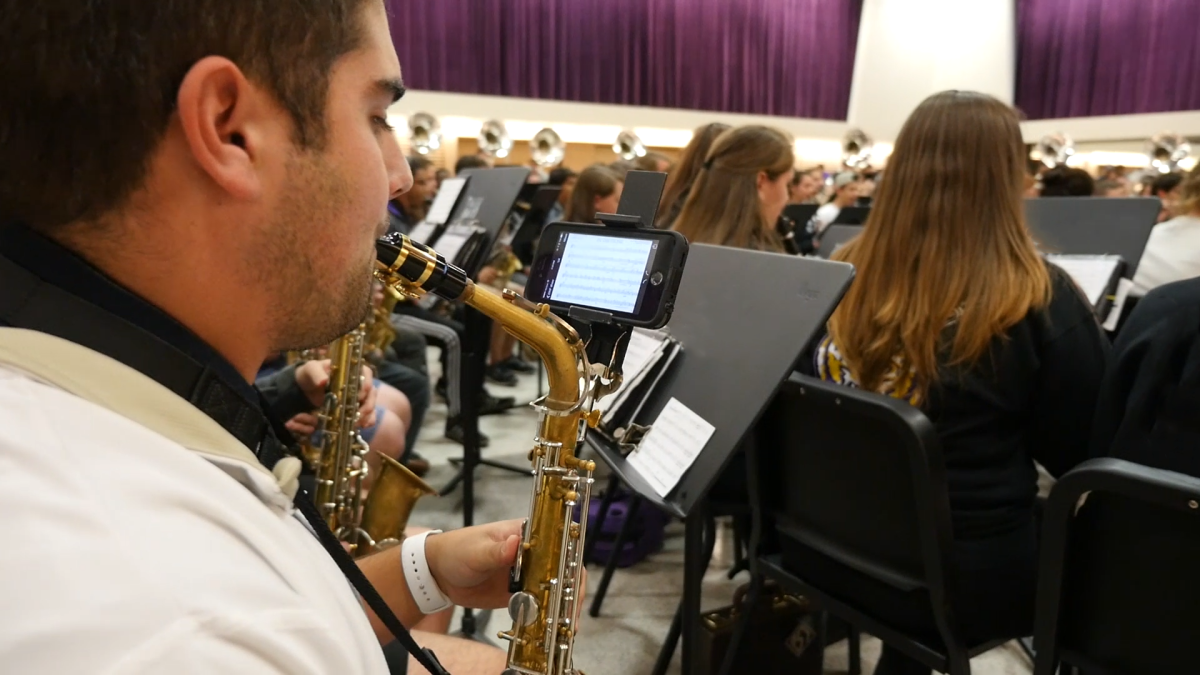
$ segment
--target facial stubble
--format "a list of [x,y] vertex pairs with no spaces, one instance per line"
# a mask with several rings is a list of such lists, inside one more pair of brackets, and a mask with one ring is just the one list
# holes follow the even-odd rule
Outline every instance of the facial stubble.
[[[262,258],[255,263],[259,282],[271,290],[271,297],[277,298],[272,319],[277,350],[304,349],[324,345],[352,330],[364,321],[370,309],[372,271],[374,266],[374,249],[368,243],[348,261],[330,253],[345,250],[344,236],[358,240],[366,229],[360,223],[348,228],[344,207],[351,199],[347,183],[334,166],[313,153],[306,153],[289,160],[287,170],[292,196],[278,210],[269,229],[270,237],[261,247]],[[377,226],[373,224],[369,229],[373,233]]]

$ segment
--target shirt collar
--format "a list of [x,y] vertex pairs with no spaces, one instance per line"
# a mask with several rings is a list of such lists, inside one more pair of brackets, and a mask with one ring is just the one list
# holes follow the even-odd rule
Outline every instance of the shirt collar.
[[259,398],[255,390],[224,357],[181,323],[159,308],[122,286],[82,258],[63,246],[21,225],[0,225],[0,253],[42,280],[141,328],[180,350],[199,363],[209,367],[227,385],[247,402],[258,408]]

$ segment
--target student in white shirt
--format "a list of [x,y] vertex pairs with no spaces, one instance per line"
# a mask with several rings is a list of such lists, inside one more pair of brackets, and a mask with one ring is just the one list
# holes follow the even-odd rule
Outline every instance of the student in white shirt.
[[[409,189],[413,179],[386,114],[404,90],[382,0],[201,0],[156,3],[152,12],[140,0],[41,0],[0,16],[6,51],[0,89],[0,354],[0,552],[0,602],[11,614],[0,626],[0,670],[16,673],[199,673],[378,674],[388,672],[380,646],[393,640],[387,629],[361,602],[307,521],[292,506],[300,460],[281,456],[251,383],[260,364],[274,351],[326,343],[361,322],[368,305],[375,238],[387,227],[387,200]],[[400,546],[356,562],[400,622],[409,627],[446,602],[486,609],[507,605],[509,571],[520,543],[520,521],[507,521],[414,539],[413,568],[421,583],[409,584]],[[453,675],[498,674],[506,659],[498,649],[442,636],[417,635]]]
[[829,225],[834,222],[842,209],[854,205],[859,197],[860,178],[853,172],[840,172],[834,179],[834,194],[830,201],[818,209],[814,217],[816,228],[815,234],[820,235]]
[[1167,221],[1156,225],[1152,231],[1134,277],[1132,294],[1141,296],[1158,287],[1170,283],[1200,276],[1200,165],[1191,171],[1177,189],[1179,195],[1175,210],[1178,215]]

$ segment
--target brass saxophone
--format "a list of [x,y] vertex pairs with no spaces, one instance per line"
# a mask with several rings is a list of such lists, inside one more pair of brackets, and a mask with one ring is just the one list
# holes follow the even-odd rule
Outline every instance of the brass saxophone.
[[365,483],[368,473],[366,458],[369,448],[357,429],[359,394],[362,378],[367,325],[363,324],[332,343],[329,349],[331,368],[328,389],[322,406],[317,415],[317,430],[312,439],[302,444],[303,454],[316,473],[315,503],[331,529],[340,540],[349,544],[352,554],[361,557],[401,543],[408,519],[419,497],[436,492],[401,463],[385,455],[381,455],[382,469],[364,501]]
[[449,300],[463,301],[499,323],[505,330],[537,351],[546,365],[550,393],[534,404],[539,412],[538,429],[530,455],[535,477],[529,514],[514,569],[514,593],[509,609],[514,621],[512,629],[499,635],[509,642],[506,675],[580,675],[571,662],[583,568],[582,551],[595,463],[577,458],[575,452],[589,426],[595,426],[600,411],[590,412],[593,396],[606,392],[592,385],[585,346],[576,331],[542,305],[535,305],[508,290],[501,294],[474,284],[461,269],[454,267],[434,251],[401,235],[393,235],[377,242],[376,278],[412,298],[431,292]]

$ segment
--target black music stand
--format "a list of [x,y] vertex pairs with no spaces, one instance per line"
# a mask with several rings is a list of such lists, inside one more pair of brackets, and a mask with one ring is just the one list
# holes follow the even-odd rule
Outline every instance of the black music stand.
[[827,227],[819,238],[820,244],[818,251],[818,256],[825,259],[829,259],[833,252],[842,245],[861,234],[864,228],[858,225],[850,225],[834,224]]
[[870,207],[866,206],[850,206],[848,207],[843,207],[835,218],[832,224],[851,225],[863,225],[870,213]]
[[1051,197],[1026,199],[1026,214],[1029,226],[1044,253],[1057,253],[1081,255],[1120,255],[1126,264],[1124,277],[1133,278],[1161,208],[1161,201],[1157,198]]
[[715,427],[715,432],[685,475],[665,499],[630,465],[610,439],[594,432],[589,434],[586,442],[612,470],[613,474],[640,498],[685,521],[685,575],[682,607],[658,662],[662,673],[674,652],[675,634],[683,633],[683,674],[692,674],[699,629],[702,579],[706,565],[702,541],[705,524],[706,496],[797,361],[803,349],[822,328],[851,281],[854,271],[850,265],[785,255],[695,244],[690,249],[687,266],[668,328],[671,336],[681,342],[683,350],[634,421],[645,425],[654,421],[671,398],[676,398]]

